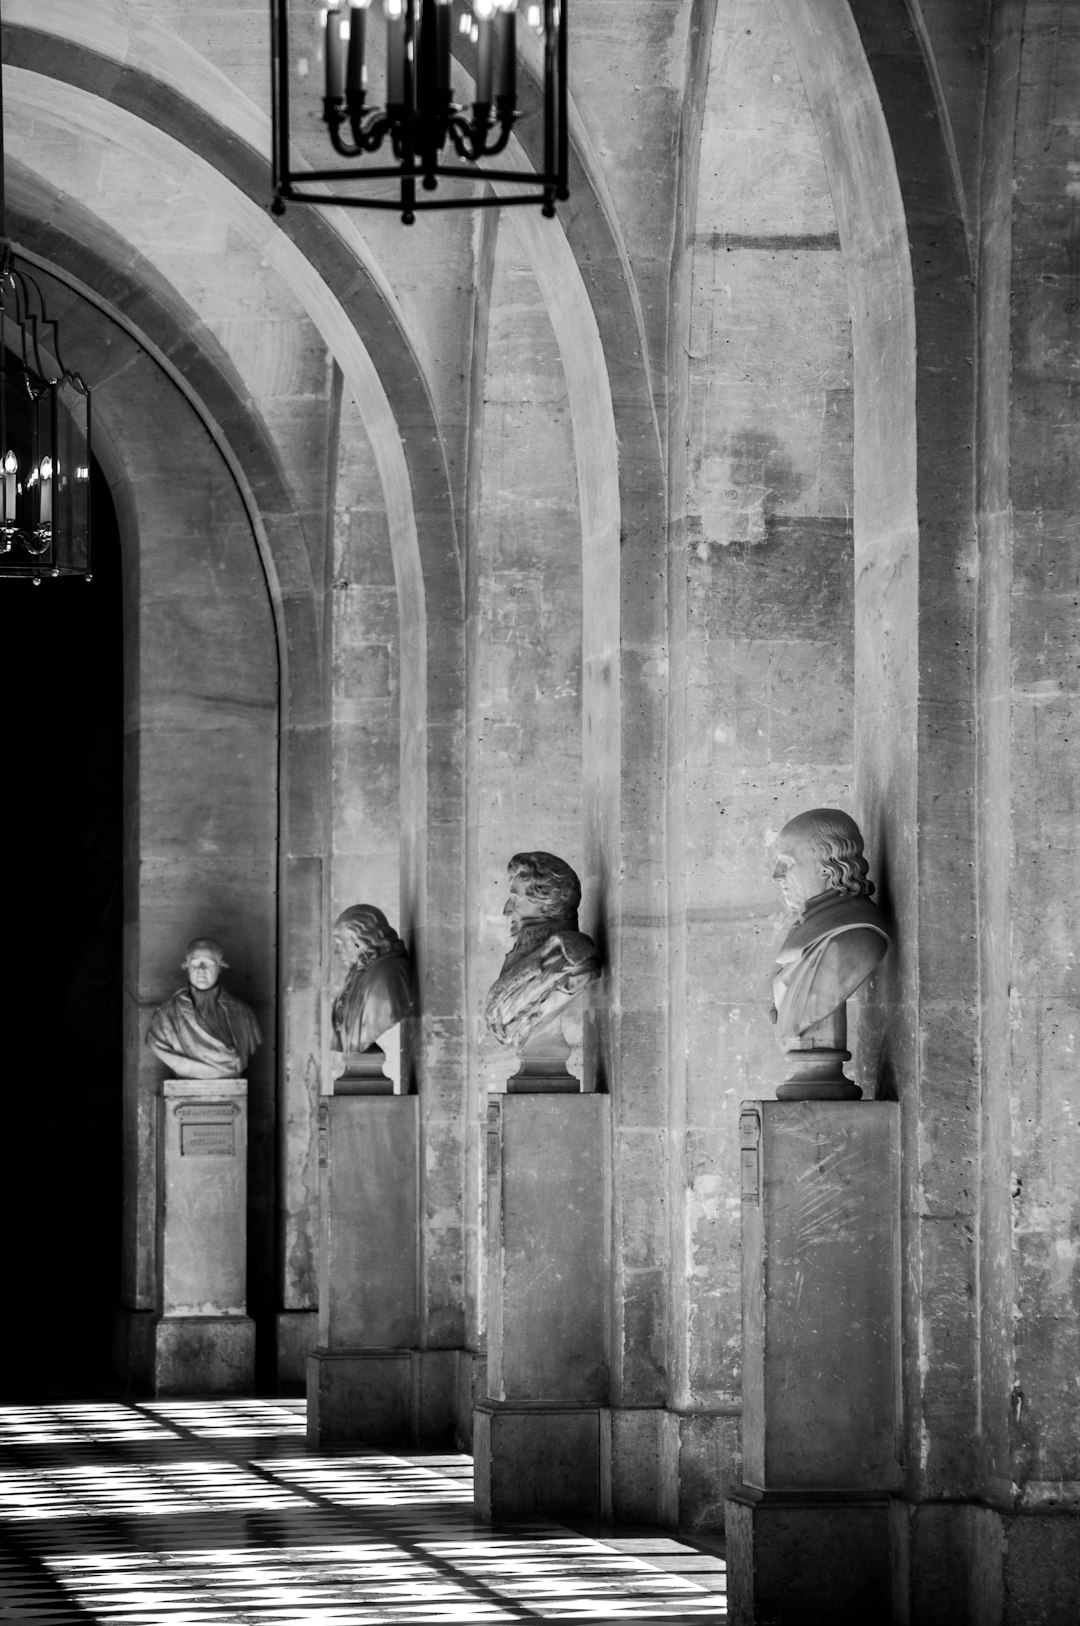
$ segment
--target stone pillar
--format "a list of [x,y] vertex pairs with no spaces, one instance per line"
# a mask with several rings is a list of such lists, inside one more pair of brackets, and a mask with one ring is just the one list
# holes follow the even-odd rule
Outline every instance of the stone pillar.
[[474,1412],[475,1496],[480,1515],[495,1521],[541,1516],[597,1520],[608,1512],[610,1471],[610,1431],[608,1362],[610,1105],[608,1096],[541,1091],[489,1096],[487,1123],[487,1217],[488,1397]]
[[899,1109],[893,1102],[743,1102],[741,1121],[744,1369],[743,1416],[743,1482],[725,1505],[732,1626],[768,1619],[775,1626],[799,1626],[809,1620],[858,1620],[868,1626],[892,1619],[890,1499],[900,1491],[899,1430]]
[[240,1079],[190,1080],[169,1079],[162,1083],[160,1101],[160,1155],[158,1197],[160,1313],[150,1325],[151,1347],[145,1358],[145,1374],[155,1394],[251,1392],[254,1385],[255,1325],[246,1315],[247,1193],[247,1081]]
[[453,1352],[420,1350],[418,1218],[418,1096],[373,1093],[348,1078],[340,1078],[320,1110],[321,1246],[320,1250],[319,1343],[307,1363],[308,1439],[314,1445],[354,1442],[385,1446],[444,1443],[451,1430],[456,1369]]

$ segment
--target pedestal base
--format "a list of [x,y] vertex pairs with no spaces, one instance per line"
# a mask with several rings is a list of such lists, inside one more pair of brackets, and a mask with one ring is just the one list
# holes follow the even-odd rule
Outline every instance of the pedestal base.
[[889,1500],[857,1502],[807,1496],[787,1497],[746,1488],[724,1501],[728,1568],[729,1626],[751,1626],[765,1622],[775,1626],[889,1626],[893,1618],[893,1571],[891,1549],[891,1509]]
[[473,1420],[474,1492],[477,1513],[487,1521],[502,1522],[541,1517],[593,1523],[610,1520],[610,1412],[605,1408],[484,1401],[475,1408]]
[[276,1372],[279,1394],[301,1394],[305,1393],[307,1360],[318,1343],[318,1310],[279,1311],[276,1318]]
[[155,1396],[251,1394],[255,1387],[255,1323],[247,1316],[162,1317],[149,1312],[121,1312],[117,1327],[117,1369],[130,1390]]
[[318,1349],[307,1358],[307,1440],[314,1447],[354,1444],[394,1448],[450,1449],[455,1443],[460,1358],[466,1353],[458,1350],[372,1349]]

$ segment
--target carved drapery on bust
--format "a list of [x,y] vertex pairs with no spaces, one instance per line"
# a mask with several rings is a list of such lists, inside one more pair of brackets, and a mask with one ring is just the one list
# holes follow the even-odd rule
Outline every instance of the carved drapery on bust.
[[873,891],[858,825],[841,810],[816,808],[798,816],[785,825],[776,842],[773,878],[779,885],[785,902],[798,916],[780,946],[773,976],[774,1017],[778,1039],[784,1051],[801,1053],[786,1081],[777,1091],[779,1099],[856,1098],[862,1093],[843,1075],[842,1064],[846,1058],[846,1001],[869,978],[889,948],[890,937],[883,915],[869,897]]
[[145,1041],[177,1078],[236,1078],[244,1076],[250,1057],[262,1042],[261,1030],[251,1009],[221,986],[220,977],[227,964],[221,944],[212,938],[195,938],[189,943],[182,966],[188,977],[188,984],[154,1011]]
[[500,975],[489,991],[485,1008],[486,1026],[500,1044],[520,1051],[538,1029],[545,1027],[600,975],[600,956],[592,939],[579,931],[577,911],[581,895],[580,883],[571,866],[546,851],[515,854],[509,863],[510,893],[503,913],[509,917],[513,946],[504,961]]
[[346,969],[346,979],[332,1007],[332,1051],[350,1053],[368,1052],[388,1030],[413,1013],[415,1002],[412,964],[405,946],[377,906],[360,904],[347,909],[336,919],[333,934],[335,952]]

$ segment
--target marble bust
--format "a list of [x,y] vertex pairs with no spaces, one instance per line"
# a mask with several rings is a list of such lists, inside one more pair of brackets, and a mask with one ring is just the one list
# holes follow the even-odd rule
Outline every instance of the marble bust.
[[844,1077],[841,1064],[846,1058],[846,1002],[875,970],[889,947],[890,937],[882,913],[871,900],[872,888],[858,825],[842,810],[817,808],[797,816],[784,826],[776,840],[773,877],[795,919],[779,947],[773,978],[774,1017],[779,1042],[785,1051],[804,1053],[787,1082],[815,1079],[837,1086],[824,1094],[780,1086],[778,1098],[838,1098],[844,1093],[856,1098],[860,1092]]
[[496,982],[490,987],[485,1008],[485,1024],[500,1044],[520,1051],[538,1030],[547,1026],[600,974],[600,956],[592,939],[578,930],[577,912],[581,896],[580,881],[571,866],[546,851],[514,854],[508,865],[510,889],[503,913],[509,917],[512,945]]
[[242,1078],[250,1058],[263,1040],[256,1018],[248,1006],[223,988],[220,977],[227,964],[221,944],[214,938],[200,937],[189,942],[182,965],[189,983],[154,1011],[145,1041],[177,1078],[195,1079]]
[[338,916],[333,929],[334,952],[346,971],[345,981],[332,1007],[332,1051],[354,1054],[371,1050],[382,1036],[416,1009],[411,961],[404,944],[377,906],[359,904],[346,909]]

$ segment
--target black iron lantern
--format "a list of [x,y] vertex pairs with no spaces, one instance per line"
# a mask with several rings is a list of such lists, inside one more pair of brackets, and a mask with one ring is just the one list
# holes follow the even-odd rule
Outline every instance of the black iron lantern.
[[90,579],[90,393],[80,376],[65,369],[61,356],[57,323],[47,316],[40,288],[26,270],[17,264],[9,243],[0,246],[0,576],[28,577],[36,583],[44,578],[74,575]]
[[[273,53],[273,114],[274,212],[281,213],[288,201],[399,210],[403,221],[411,225],[418,209],[540,203],[546,216],[554,216],[556,200],[567,198],[566,0],[356,0],[331,0],[321,10],[300,0],[270,0]],[[505,151],[519,115],[516,35],[521,28],[535,30],[542,43],[541,101],[543,169],[539,173],[495,167],[489,162]],[[289,151],[293,131],[316,117],[319,100],[333,150],[345,163],[328,169],[293,170]],[[474,74],[475,98],[469,109],[453,102],[450,64],[456,41]],[[517,190],[505,194],[417,196],[436,192],[444,179],[511,183]],[[387,196],[381,182],[397,181],[397,196]]]

